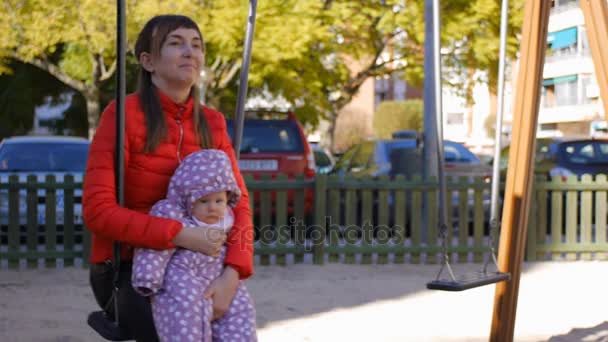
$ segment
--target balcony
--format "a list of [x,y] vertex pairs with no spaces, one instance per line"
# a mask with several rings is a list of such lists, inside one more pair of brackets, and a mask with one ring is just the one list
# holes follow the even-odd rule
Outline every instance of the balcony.
[[573,105],[551,107],[540,107],[538,122],[542,124],[543,123],[576,122],[583,121],[590,121],[595,119],[601,108],[598,104],[579,104]]
[[591,52],[589,48],[578,51],[576,49],[562,50],[551,50],[547,52],[545,59],[545,63],[549,63],[567,61],[585,59],[591,57]]

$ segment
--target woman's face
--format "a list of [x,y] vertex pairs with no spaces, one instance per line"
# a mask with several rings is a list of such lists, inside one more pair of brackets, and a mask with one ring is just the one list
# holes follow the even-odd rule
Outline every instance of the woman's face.
[[168,34],[161,48],[159,56],[151,56],[148,64],[149,68],[144,65],[152,74],[152,79],[153,83],[162,89],[166,87],[171,88],[188,88],[197,83],[200,77],[200,73],[204,58],[202,39],[196,30],[185,28],[178,28]]

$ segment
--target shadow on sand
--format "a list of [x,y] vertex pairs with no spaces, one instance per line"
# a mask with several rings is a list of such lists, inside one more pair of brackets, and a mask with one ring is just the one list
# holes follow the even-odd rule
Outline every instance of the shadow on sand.
[[551,337],[547,342],[608,342],[608,320],[602,323],[592,327],[584,328],[575,328],[565,334]]

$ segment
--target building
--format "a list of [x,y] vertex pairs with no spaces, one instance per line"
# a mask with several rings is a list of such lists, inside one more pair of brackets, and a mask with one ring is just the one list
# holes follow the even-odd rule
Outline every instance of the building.
[[539,118],[538,136],[588,136],[597,131],[594,127],[600,127],[605,120],[604,112],[599,94],[599,88],[595,77],[594,66],[587,38],[583,14],[578,0],[554,0],[548,27],[547,48],[544,67]]
[[[537,137],[606,135],[608,131],[588,41],[583,14],[578,0],[553,0],[548,27],[547,48],[543,75]],[[488,119],[492,101],[486,84],[479,84],[474,87],[473,95],[474,101],[473,106],[467,106],[466,101],[453,90],[444,86],[442,94],[444,136],[449,139],[463,142],[479,153],[489,153],[494,143],[494,137],[489,135],[485,126]],[[504,106],[503,131],[508,136],[512,119],[512,106],[517,73],[517,60],[507,64]],[[401,80],[382,79],[376,81],[376,103],[386,99],[405,99],[410,97],[405,95],[408,88]]]

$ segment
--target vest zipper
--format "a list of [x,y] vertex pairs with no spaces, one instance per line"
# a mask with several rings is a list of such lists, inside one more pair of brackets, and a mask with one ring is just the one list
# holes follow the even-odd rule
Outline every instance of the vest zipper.
[[180,133],[177,148],[177,157],[179,162],[181,163],[181,147],[183,139],[183,133],[184,135],[182,122],[181,119],[184,108],[180,108],[176,122],[178,124]]

